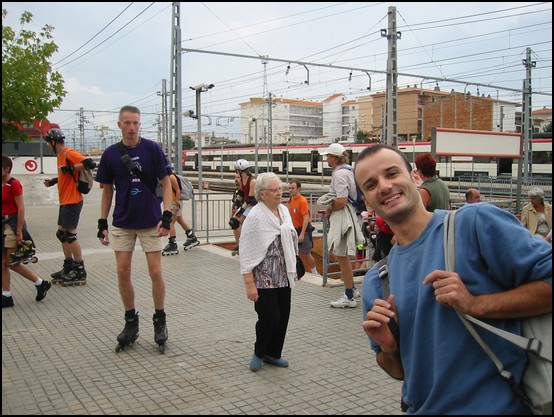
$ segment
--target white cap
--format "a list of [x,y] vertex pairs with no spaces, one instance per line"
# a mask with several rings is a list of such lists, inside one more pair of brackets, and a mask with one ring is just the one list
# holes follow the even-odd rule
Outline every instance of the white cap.
[[320,153],[323,157],[329,154],[336,156],[342,156],[343,154],[346,150],[341,144],[337,143],[333,143],[324,151]]

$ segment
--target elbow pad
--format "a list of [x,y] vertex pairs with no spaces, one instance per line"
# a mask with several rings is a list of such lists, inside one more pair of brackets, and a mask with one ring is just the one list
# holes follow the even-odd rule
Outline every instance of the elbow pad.
[[92,169],[96,168],[97,164],[90,158],[87,158],[83,160],[82,163],[85,168],[88,169],[92,170]]
[[255,197],[254,196],[249,196],[246,200],[246,202],[249,206],[253,206],[257,204],[257,201]]

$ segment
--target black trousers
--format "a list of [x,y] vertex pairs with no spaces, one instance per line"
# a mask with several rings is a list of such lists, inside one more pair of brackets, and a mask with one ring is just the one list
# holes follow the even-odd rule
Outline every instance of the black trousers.
[[291,305],[291,287],[284,287],[273,289],[258,289],[259,300],[254,304],[255,310],[258,315],[258,320],[255,326],[256,336],[254,351],[257,357],[262,358],[266,355],[276,359],[281,358],[282,351],[286,335],[290,315]]

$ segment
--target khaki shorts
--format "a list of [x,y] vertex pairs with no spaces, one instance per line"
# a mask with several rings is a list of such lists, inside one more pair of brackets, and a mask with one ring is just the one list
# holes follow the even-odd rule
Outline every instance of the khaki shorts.
[[4,236],[5,234],[4,243],[4,248],[8,249],[9,248],[17,248],[17,243],[16,236],[13,230],[10,225],[6,224],[4,224]]
[[177,217],[181,215],[182,215],[182,205],[181,201],[172,201],[171,206],[172,216]]
[[114,251],[130,252],[134,251],[137,237],[144,253],[161,251],[163,247],[162,238],[157,235],[157,229],[156,227],[145,229],[124,229],[116,227],[113,227],[111,233],[111,240]]

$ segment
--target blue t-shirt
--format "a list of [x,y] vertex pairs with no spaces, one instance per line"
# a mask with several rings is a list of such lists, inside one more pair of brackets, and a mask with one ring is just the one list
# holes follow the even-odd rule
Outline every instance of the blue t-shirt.
[[[127,169],[121,159],[121,155],[117,143],[108,147],[102,154],[95,180],[101,183],[115,185],[115,206],[113,212],[113,226],[126,229],[144,229],[154,227],[158,224],[161,218],[161,208],[160,201],[151,191],[143,181]],[[157,184],[157,179],[162,179],[172,170],[161,147],[155,142],[142,138],[135,148],[124,147],[126,153],[130,156],[131,160],[138,163],[146,178],[150,178],[153,184]]]
[[[390,291],[395,297],[400,333],[400,352],[405,374],[402,392],[403,400],[409,405],[409,414],[529,414],[528,409],[501,378],[492,362],[464,326],[453,309],[443,306],[436,301],[432,285],[422,285],[423,279],[433,270],[445,270],[443,234],[443,221],[447,210],[436,210],[432,219],[419,237],[407,245],[392,247],[388,262]],[[552,285],[552,248],[546,241],[533,237],[511,213],[487,203],[473,203],[458,210],[455,223],[455,269],[472,295],[497,293],[509,290],[529,281],[544,280]],[[494,350],[507,369],[511,371],[516,381],[521,381],[526,362],[526,355],[524,351],[499,337],[481,330],[481,335]],[[363,282],[363,319],[371,308],[376,298],[382,298],[382,286],[375,266],[365,276]],[[521,335],[521,320],[485,320],[493,325]],[[370,339],[371,346],[376,353],[381,349]]]

